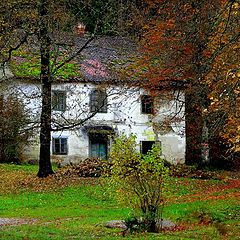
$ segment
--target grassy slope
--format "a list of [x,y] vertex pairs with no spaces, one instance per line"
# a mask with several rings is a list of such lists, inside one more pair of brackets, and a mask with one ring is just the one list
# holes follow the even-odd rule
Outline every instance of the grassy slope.
[[[52,177],[40,180],[35,177],[37,170],[37,166],[22,166],[6,165],[0,164],[0,217],[33,218],[38,219],[37,223],[28,225],[14,226],[5,226],[1,228],[0,235],[0,239],[117,239],[122,237],[119,233],[120,229],[109,229],[104,227],[103,223],[109,220],[118,219],[124,219],[128,214],[131,211],[125,207],[121,207],[112,199],[104,195],[97,179],[88,179],[64,178],[57,179]],[[172,182],[168,200],[166,204],[164,217],[179,222],[180,229],[177,231],[167,232],[156,234],[149,234],[145,233],[133,235],[128,235],[126,239],[239,239],[239,217],[238,213],[239,207],[239,180],[231,181],[177,179],[173,179]],[[205,216],[206,220],[210,216],[221,221],[221,224],[206,224],[203,220],[203,224],[198,224],[196,218],[186,216],[192,212]]]

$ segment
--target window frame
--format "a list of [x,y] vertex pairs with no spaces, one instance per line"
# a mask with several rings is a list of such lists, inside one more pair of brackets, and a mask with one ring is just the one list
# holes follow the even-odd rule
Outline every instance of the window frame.
[[66,91],[62,90],[53,90],[52,93],[52,110],[55,111],[59,111],[63,112],[66,111]]
[[90,96],[89,102],[90,112],[103,113],[107,113],[107,95],[106,90],[101,90],[95,89],[91,91]]
[[[68,138],[66,137],[52,137],[52,154],[55,155],[68,155]],[[59,140],[59,151],[56,151],[56,140]],[[63,144],[63,149],[64,149],[62,152],[62,146]]]
[[141,113],[144,114],[153,114],[154,112],[154,101],[153,97],[152,97],[149,95],[142,95],[141,98]]

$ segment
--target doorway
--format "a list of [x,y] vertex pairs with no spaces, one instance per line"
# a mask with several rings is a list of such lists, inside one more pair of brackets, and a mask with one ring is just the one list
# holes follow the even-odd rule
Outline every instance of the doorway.
[[103,159],[107,159],[108,147],[108,139],[106,134],[97,133],[96,133],[89,134],[90,146],[90,157],[98,158]]

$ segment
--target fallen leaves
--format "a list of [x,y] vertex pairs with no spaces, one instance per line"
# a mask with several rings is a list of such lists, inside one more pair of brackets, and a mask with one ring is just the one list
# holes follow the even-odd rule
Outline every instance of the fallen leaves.
[[79,184],[84,185],[88,184],[93,185],[98,183],[98,179],[94,178],[86,177],[81,177],[80,173],[75,170],[80,168],[74,167],[68,167],[60,169],[54,174],[45,178],[38,178],[35,172],[21,170],[22,166],[17,169],[13,168],[5,168],[4,165],[0,165],[0,194],[6,194],[11,193],[15,194],[22,191],[28,191],[28,190],[37,192],[50,191],[55,191],[65,187]]
[[[38,178],[35,172],[29,171],[24,171],[22,166],[18,168],[14,167],[5,168],[4,165],[0,165],[0,194],[17,193],[21,191],[37,191],[35,192],[54,191],[68,186],[77,185],[95,185],[99,184],[98,178],[88,177],[83,176],[89,176],[87,172],[94,176],[101,170],[101,166],[99,166],[97,161],[93,161],[92,164],[87,164],[89,160],[80,165],[64,167],[58,170],[55,174],[45,178]],[[240,199],[240,179],[231,179],[226,176],[224,176],[223,180],[207,180],[183,178],[172,178],[172,182],[170,184],[170,190],[172,191],[167,199],[167,204],[172,203],[177,203],[210,200],[212,201],[222,199]]]
[[[227,179],[223,181],[216,181],[196,180],[192,181],[194,180],[189,181],[188,179],[179,179],[176,183],[176,189],[184,186],[185,191],[182,195],[176,195],[171,197],[167,199],[167,203],[177,203],[179,204],[183,202],[187,202],[204,201],[208,200],[211,201],[223,199],[240,199],[240,191],[239,193],[240,185],[240,180],[238,179]],[[186,191],[187,189],[189,193],[186,192]]]

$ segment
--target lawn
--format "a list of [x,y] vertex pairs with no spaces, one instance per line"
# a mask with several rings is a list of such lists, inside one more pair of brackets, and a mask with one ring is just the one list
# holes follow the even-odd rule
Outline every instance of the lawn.
[[[131,210],[124,206],[120,206],[116,201],[105,194],[97,178],[57,177],[49,177],[46,179],[39,179],[35,177],[37,170],[37,166],[25,165],[14,165],[0,164],[0,217],[5,218],[15,218],[29,220],[35,220],[28,224],[13,226],[0,226],[0,239],[95,239],[119,239],[123,238],[121,229],[110,229],[105,227],[104,223],[110,220],[123,219],[129,216]],[[138,233],[133,235],[127,234],[124,239],[240,239],[240,196],[239,192],[240,180],[225,177],[220,180],[207,180],[184,178],[172,178],[164,212],[164,218],[169,219],[178,224],[174,231],[167,231],[159,233]]]

